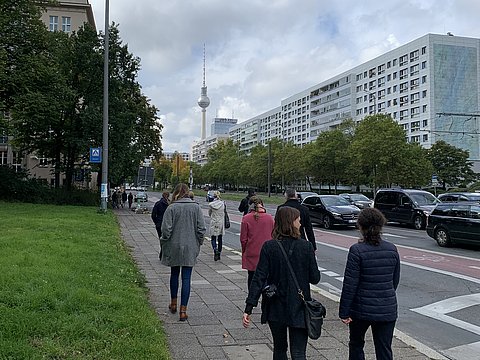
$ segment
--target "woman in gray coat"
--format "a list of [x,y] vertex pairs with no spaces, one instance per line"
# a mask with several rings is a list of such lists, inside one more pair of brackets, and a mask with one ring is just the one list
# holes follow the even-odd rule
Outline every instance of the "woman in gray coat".
[[188,195],[190,190],[186,184],[179,183],[176,187],[172,195],[172,202],[165,211],[162,223],[160,243],[161,247],[160,259],[162,264],[171,267],[170,285],[171,301],[169,308],[171,313],[176,313],[177,309],[177,296],[179,284],[179,276],[181,271],[182,281],[180,311],[180,321],[185,321],[188,317],[186,313],[190,292],[192,270],[200,250],[206,229],[205,226],[204,216],[199,204],[191,200]]

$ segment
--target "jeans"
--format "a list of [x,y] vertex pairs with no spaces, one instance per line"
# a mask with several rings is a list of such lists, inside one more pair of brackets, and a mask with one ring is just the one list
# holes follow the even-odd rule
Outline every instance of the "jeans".
[[291,360],[306,360],[306,350],[308,338],[307,330],[303,328],[297,328],[291,327],[279,322],[269,321],[268,323],[272,334],[274,347],[273,354],[273,360],[287,360],[287,351],[288,347],[287,338],[287,327],[288,331],[290,346],[290,350]]
[[383,322],[379,322],[353,319],[349,326],[350,335],[349,346],[349,360],[364,360],[365,356],[363,348],[365,343],[365,334],[369,327],[372,326],[372,332],[375,349],[376,359],[379,360],[389,360],[393,359],[393,355],[391,345],[396,321]]
[[171,267],[170,284],[171,299],[177,298],[178,289],[179,285],[179,281],[180,269],[181,269],[182,284],[181,291],[181,300],[180,305],[187,306],[190,294],[192,267],[182,266],[184,267],[177,266]]
[[[223,243],[222,239],[222,235],[221,234],[217,236],[211,236],[211,242],[213,250],[216,251],[221,252],[222,250],[222,243]],[[217,243],[218,241],[218,245],[217,247]]]

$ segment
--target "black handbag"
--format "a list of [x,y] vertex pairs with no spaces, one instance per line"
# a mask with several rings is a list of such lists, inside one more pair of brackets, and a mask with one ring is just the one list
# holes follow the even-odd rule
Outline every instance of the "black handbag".
[[277,241],[286,260],[288,266],[296,287],[297,287],[299,296],[304,304],[304,311],[305,323],[308,334],[308,337],[314,340],[318,339],[321,335],[323,320],[326,315],[326,308],[318,301],[314,299],[310,300],[305,300],[303,292],[300,288],[295,274],[289,260],[284,248],[280,241]]
[[224,201],[224,225],[225,229],[226,229],[230,228],[231,224],[230,223],[229,217],[226,209],[226,205]]

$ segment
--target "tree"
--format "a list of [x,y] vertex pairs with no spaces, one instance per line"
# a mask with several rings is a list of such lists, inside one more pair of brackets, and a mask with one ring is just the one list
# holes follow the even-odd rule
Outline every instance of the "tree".
[[456,186],[462,182],[469,183],[475,179],[475,174],[472,169],[472,162],[468,161],[469,155],[469,151],[457,148],[442,140],[437,142],[429,149],[428,154],[429,158],[433,166],[434,171],[438,178],[444,190],[446,190],[446,185]]
[[167,186],[173,172],[172,162],[163,157],[159,160],[155,160],[151,163],[154,168],[154,177],[160,184],[161,189],[165,189]]
[[428,150],[422,147],[417,143],[406,143],[405,155],[398,164],[395,179],[395,183],[403,186],[407,188],[413,188],[421,186],[426,186],[430,183],[433,172],[433,167],[428,155]]
[[389,186],[396,181],[395,176],[399,171],[398,167],[405,155],[406,143],[405,134],[403,128],[389,116],[384,114],[377,114],[366,117],[357,125],[351,146],[351,151],[353,162],[353,166],[361,170],[363,174],[372,182],[375,191],[378,185],[381,184]]

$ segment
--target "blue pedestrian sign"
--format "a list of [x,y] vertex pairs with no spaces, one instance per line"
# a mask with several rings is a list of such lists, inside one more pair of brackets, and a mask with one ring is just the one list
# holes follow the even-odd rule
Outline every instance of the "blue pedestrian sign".
[[102,149],[100,148],[90,148],[90,163],[101,163],[102,161]]

